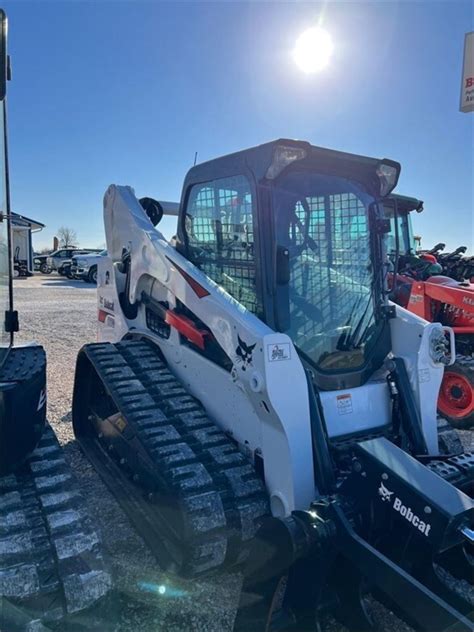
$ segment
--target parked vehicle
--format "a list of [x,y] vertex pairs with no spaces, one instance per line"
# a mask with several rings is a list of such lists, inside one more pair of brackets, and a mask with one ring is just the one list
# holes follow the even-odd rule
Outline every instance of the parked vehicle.
[[47,260],[51,253],[46,254],[42,254],[34,255],[33,264],[34,262],[34,270],[42,273],[43,274],[50,274],[52,271],[47,262]]
[[78,255],[87,255],[93,253],[97,253],[98,249],[87,249],[65,248],[61,248],[48,255],[47,260],[47,265],[52,271],[56,271],[60,274],[65,274],[65,270],[64,268],[65,264],[71,264],[72,257]]
[[107,250],[104,250],[97,254],[73,256],[70,270],[71,278],[83,279],[84,281],[92,283],[97,283],[97,274],[98,264],[101,258],[102,257],[107,256]]
[[57,271],[60,276],[64,276],[71,279],[73,278],[71,274],[71,261],[73,260],[66,260],[62,263],[61,263],[57,270]]

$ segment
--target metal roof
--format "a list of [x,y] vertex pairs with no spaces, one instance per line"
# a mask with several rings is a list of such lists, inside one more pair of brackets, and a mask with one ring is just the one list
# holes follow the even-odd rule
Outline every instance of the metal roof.
[[34,220],[25,216],[24,215],[12,212],[12,225],[28,226],[33,230],[37,229],[41,229],[45,227],[44,224],[36,220]]

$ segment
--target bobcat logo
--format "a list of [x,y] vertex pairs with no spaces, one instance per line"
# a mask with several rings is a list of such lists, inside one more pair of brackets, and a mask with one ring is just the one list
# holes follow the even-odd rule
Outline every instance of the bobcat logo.
[[394,492],[392,492],[387,489],[381,481],[378,491],[378,493],[381,497],[382,501],[386,502],[390,502],[391,500],[391,496],[392,496]]
[[236,349],[236,353],[237,357],[236,361],[240,364],[243,371],[252,364],[253,349],[255,348],[256,344],[251,345],[247,345],[238,335],[238,345]]

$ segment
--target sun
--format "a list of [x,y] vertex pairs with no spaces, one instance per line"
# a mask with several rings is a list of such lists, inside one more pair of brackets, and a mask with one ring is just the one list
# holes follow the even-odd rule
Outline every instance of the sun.
[[319,27],[313,27],[303,32],[297,39],[293,52],[293,58],[298,67],[304,72],[309,74],[323,70],[328,64],[333,52],[334,47],[332,39],[329,33],[325,30]]

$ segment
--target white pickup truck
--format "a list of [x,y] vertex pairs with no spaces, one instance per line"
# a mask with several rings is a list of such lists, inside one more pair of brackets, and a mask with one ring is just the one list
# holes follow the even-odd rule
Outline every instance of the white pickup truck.
[[74,278],[81,279],[87,282],[93,283],[97,283],[97,265],[100,258],[107,255],[107,251],[104,250],[99,253],[90,254],[90,255],[85,254],[77,255],[72,258],[71,269],[71,274]]

